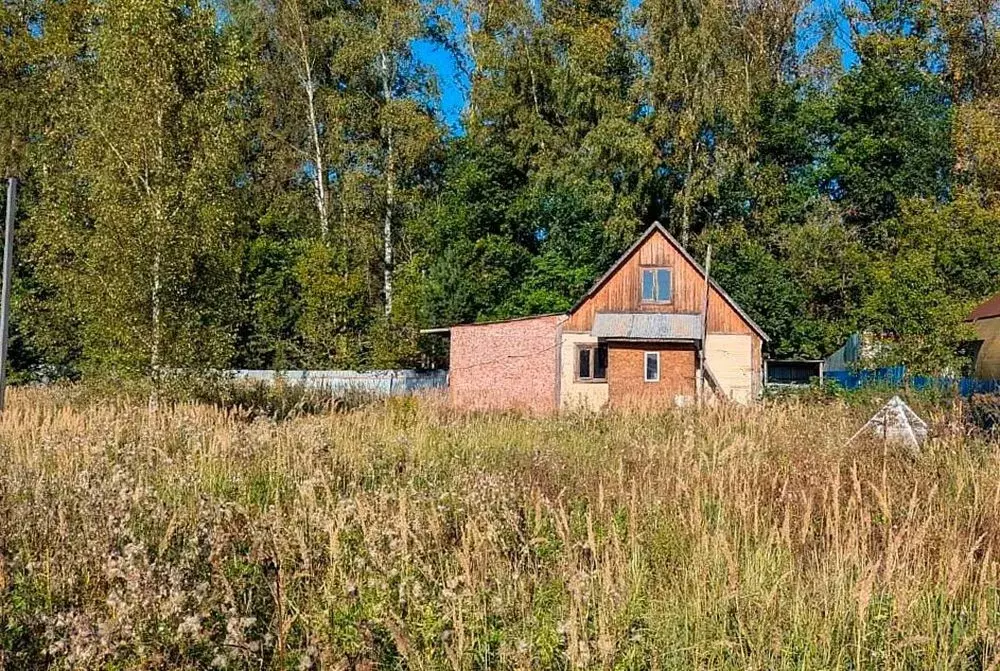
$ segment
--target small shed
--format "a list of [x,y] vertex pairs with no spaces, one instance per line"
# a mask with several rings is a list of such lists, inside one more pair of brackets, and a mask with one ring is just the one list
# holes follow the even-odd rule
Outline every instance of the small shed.
[[824,377],[824,360],[808,359],[789,359],[775,360],[765,361],[765,384],[770,387],[806,386],[817,380],[822,384]]

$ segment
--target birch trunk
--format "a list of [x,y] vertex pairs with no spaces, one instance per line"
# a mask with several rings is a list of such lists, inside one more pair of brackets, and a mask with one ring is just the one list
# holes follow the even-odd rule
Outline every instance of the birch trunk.
[[688,149],[687,164],[687,172],[683,189],[683,204],[681,224],[680,239],[682,246],[687,247],[689,239],[690,227],[691,196],[693,177],[694,149],[693,143]]
[[389,58],[384,48],[380,51],[384,105],[382,127],[382,131],[386,141],[386,198],[383,230],[384,272],[383,285],[385,314],[388,318],[392,314],[394,249],[393,242],[393,218],[395,202],[396,175],[394,138],[392,124],[388,117],[388,109],[391,99],[390,71]]
[[153,245],[154,249],[152,266],[151,311],[150,363],[152,382],[152,387],[149,400],[149,409],[154,412],[158,407],[160,380],[160,370],[162,362],[162,306],[161,302],[162,284],[162,253],[160,241],[162,226],[162,208],[156,204],[154,217],[155,225]]
[[[150,397],[150,410],[155,411],[158,406],[160,381],[160,370],[162,363],[162,306],[161,302],[162,286],[162,239],[166,224],[163,206],[160,196],[153,188],[147,165],[144,181],[146,195],[153,207],[153,251],[151,301],[150,365],[153,385]],[[158,135],[155,157],[157,170],[163,170],[165,160],[163,111],[156,113],[156,124]]]
[[313,158],[315,165],[315,174],[313,178],[314,191],[319,221],[321,236],[326,239],[329,227],[328,197],[326,187],[326,177],[315,102],[315,90],[316,86],[314,81],[308,43],[305,34],[302,18],[296,3],[296,19],[298,27],[300,56],[302,67],[301,82],[306,94],[307,107],[313,150]]
[[157,380],[162,357],[161,348],[161,322],[162,318],[161,295],[162,282],[161,273],[161,252],[158,244],[154,254],[152,273],[153,277],[151,295],[151,313],[152,327],[150,361],[153,377]]

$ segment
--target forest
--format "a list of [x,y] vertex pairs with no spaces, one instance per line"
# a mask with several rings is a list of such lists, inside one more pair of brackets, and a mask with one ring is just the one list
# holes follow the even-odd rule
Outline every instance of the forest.
[[[19,380],[105,375],[144,376],[172,368],[379,368],[420,365],[427,360],[419,328],[566,310],[651,221],[660,220],[700,259],[711,244],[713,276],[771,336],[772,357],[823,357],[858,329],[891,336],[883,357],[931,374],[959,365],[968,308],[1000,289],[1000,4],[995,0],[850,0],[830,3],[772,0],[6,0],[0,3],[0,172],[20,178],[11,362]],[[458,96],[457,112],[442,102]]]

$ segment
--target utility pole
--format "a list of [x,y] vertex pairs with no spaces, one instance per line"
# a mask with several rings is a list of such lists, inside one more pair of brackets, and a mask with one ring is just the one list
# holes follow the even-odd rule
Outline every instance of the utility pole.
[[703,304],[701,313],[702,325],[700,354],[701,370],[701,388],[699,389],[698,402],[699,408],[704,402],[707,390],[709,373],[707,366],[707,355],[706,348],[708,328],[708,318],[709,300],[711,288],[710,274],[711,270],[711,257],[712,249],[710,244],[707,248],[705,267],[705,278]]
[[13,248],[14,238],[14,225],[17,203],[17,189],[18,183],[16,177],[10,177],[8,181],[3,258],[2,287],[2,297],[0,297],[0,412],[5,408],[7,362],[10,315],[10,299],[12,279]]
[[705,267],[705,279],[702,314],[702,335],[703,343],[707,334],[708,326],[708,319],[709,299],[711,287],[710,281],[712,246],[708,245],[707,249]]

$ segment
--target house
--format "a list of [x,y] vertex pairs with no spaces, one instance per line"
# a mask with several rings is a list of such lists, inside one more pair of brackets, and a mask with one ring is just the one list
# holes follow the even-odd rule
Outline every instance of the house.
[[[706,285],[706,272],[657,221],[603,275],[568,313],[542,315],[491,323],[469,324],[425,331],[450,334],[449,390],[453,406],[469,409],[496,409],[515,408],[538,412],[577,408],[661,407],[694,403],[709,392],[745,404],[758,397],[762,386],[762,345],[769,337],[713,280]],[[704,305],[708,287],[707,320]]]
[[980,379],[1000,379],[1000,292],[974,309],[966,321],[972,325],[977,335],[977,345],[974,349],[975,356],[974,365],[974,376]]

